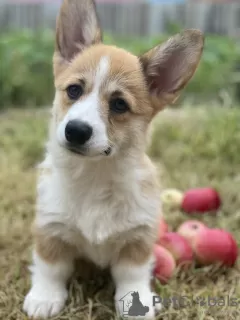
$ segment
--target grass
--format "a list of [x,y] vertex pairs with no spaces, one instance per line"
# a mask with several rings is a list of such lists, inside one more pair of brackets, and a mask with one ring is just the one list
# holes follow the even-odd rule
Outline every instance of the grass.
[[[216,216],[207,215],[197,218],[214,227],[220,227],[232,232],[239,244],[240,214],[240,113],[239,109],[224,110],[220,109],[210,110],[210,106],[204,109],[184,109],[180,111],[166,111],[156,119],[152,141],[149,147],[149,153],[156,162],[164,188],[172,187],[184,190],[192,187],[213,186],[217,188],[221,194],[223,201],[223,206]],[[39,111],[16,111],[3,114],[0,118],[0,268],[0,320],[23,320],[27,318],[21,310],[23,299],[30,286],[28,267],[31,256],[31,237],[29,232],[34,213],[35,195],[35,165],[43,156],[45,138],[47,134],[47,116],[45,112]],[[240,315],[239,306],[226,306],[226,296],[240,299],[240,291],[239,282],[240,276],[239,263],[233,269],[226,269],[217,267],[193,268],[186,272],[177,272],[166,286],[157,286],[158,292],[162,297],[171,297],[176,295],[187,296],[188,300],[206,297],[225,297],[225,306],[202,306],[200,302],[184,308],[167,307],[160,315],[159,319],[171,320],[176,319],[183,320],[238,319]],[[80,275],[76,275],[70,286],[70,297],[67,305],[61,314],[54,318],[60,320],[74,319],[90,320],[107,320],[114,319],[112,298],[113,292],[113,286],[108,274],[96,272],[88,281],[82,281]],[[173,230],[189,217],[178,211],[171,212],[165,208],[164,216]]]

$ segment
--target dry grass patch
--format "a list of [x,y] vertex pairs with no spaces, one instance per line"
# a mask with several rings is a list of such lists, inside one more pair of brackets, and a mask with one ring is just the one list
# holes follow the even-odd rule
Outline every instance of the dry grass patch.
[[[174,111],[163,113],[156,121],[156,126],[149,152],[159,165],[164,187],[171,187],[185,189],[192,187],[212,185],[218,189],[223,199],[223,206],[216,217],[210,216],[201,217],[201,220],[212,226],[224,228],[233,233],[239,244],[240,214],[240,173],[240,110],[221,110],[217,109],[212,111],[187,109],[179,113]],[[35,165],[41,158],[43,154],[45,138],[47,134],[47,117],[45,112],[23,111],[8,112],[0,117],[0,239],[0,319],[7,320],[22,320],[27,318],[21,311],[24,296],[29,288],[29,275],[27,267],[30,261],[31,245],[31,238],[29,232],[34,212],[35,194]],[[159,318],[169,320],[177,319],[181,320],[240,319],[239,307],[240,301],[239,276],[239,266],[229,270],[210,267],[190,270],[186,273],[180,272],[165,286],[158,287],[158,293],[165,298],[178,295],[185,296],[190,305],[188,307],[176,308],[172,305],[163,310]],[[61,314],[54,318],[60,320],[74,319],[92,320],[107,320],[114,319],[112,297],[114,289],[108,274],[96,272],[89,276],[88,281],[81,279],[81,274],[76,276],[70,285],[70,296],[66,307]],[[165,211],[166,221],[171,225],[173,230],[182,222],[189,218],[180,212],[171,212]],[[204,297],[219,297],[225,296],[225,302],[220,306],[209,306],[207,300],[203,301]],[[227,297],[238,298],[238,306],[227,306]]]

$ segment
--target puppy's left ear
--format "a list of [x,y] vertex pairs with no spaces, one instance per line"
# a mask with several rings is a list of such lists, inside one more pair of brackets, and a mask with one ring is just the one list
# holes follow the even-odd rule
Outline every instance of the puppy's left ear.
[[201,32],[197,30],[189,29],[172,37],[166,42],[152,49],[140,57],[140,61],[142,65],[149,91],[151,100],[156,112],[160,111],[162,109],[167,105],[176,101],[182,90],[187,84],[194,74],[200,61],[204,45],[204,38]]
[[54,59],[55,73],[62,70],[76,55],[92,45],[102,42],[102,34],[94,0],[63,0],[57,19],[56,28],[56,33],[55,50]]

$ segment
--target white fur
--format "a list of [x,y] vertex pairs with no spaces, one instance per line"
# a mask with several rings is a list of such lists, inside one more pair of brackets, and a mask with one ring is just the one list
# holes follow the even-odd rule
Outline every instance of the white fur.
[[106,130],[106,126],[104,122],[101,117],[100,110],[100,92],[102,83],[106,80],[109,69],[109,58],[104,56],[100,60],[96,73],[94,80],[94,84],[92,92],[83,99],[78,102],[74,103],[58,126],[57,133],[59,143],[64,146],[66,143],[65,130],[67,123],[71,120],[80,120],[92,126],[93,130],[93,135],[87,144],[89,150],[89,154],[98,154],[102,152],[108,148],[108,139]]
[[65,261],[56,265],[52,265],[48,264],[41,259],[34,251],[33,254],[33,266],[31,267],[32,275],[32,287],[25,299],[23,309],[27,313],[29,317],[38,318],[38,317],[45,318],[58,314],[64,306],[67,296],[66,282],[71,274],[73,270],[73,261]]
[[140,300],[144,306],[149,307],[149,310],[144,317],[139,316],[138,318],[151,319],[155,319],[155,308],[157,311],[161,309],[161,305],[153,306],[153,299],[154,293],[151,292],[150,283],[150,276],[152,269],[152,265],[154,261],[153,256],[143,265],[132,265],[124,263],[118,264],[112,266],[112,273],[116,286],[115,300],[116,308],[119,314],[123,317],[123,307],[121,299],[130,292],[138,292]]
[[[38,196],[36,220],[36,226],[42,228],[52,236],[56,235],[79,248],[79,254],[88,257],[100,267],[105,267],[110,265],[126,242],[133,239],[132,231],[137,227],[147,225],[152,226],[158,223],[160,203],[158,191],[150,196],[145,196],[140,187],[142,181],[152,178],[155,173],[139,163],[139,157],[119,158],[108,159],[108,161],[91,162],[79,159],[78,167],[72,168],[57,167],[53,165],[54,154],[48,154],[40,167],[52,170],[53,173],[40,176],[38,187]],[[30,315],[49,316],[58,311],[63,307],[66,296],[64,285],[66,278],[56,282],[54,270],[58,270],[60,266],[51,267],[43,266],[43,262],[35,258],[35,265],[33,269],[32,288],[25,301],[24,310]],[[116,278],[119,295],[128,290],[128,275],[131,279],[135,273],[134,290],[140,290],[145,303],[149,305],[150,293],[150,286],[146,283],[150,280],[151,274],[150,267],[147,265],[142,267],[145,271],[138,267],[120,266]],[[52,294],[56,287],[61,288],[57,294]],[[118,267],[114,266],[113,271],[117,274]]]
[[[143,225],[154,229],[159,220],[160,208],[160,198],[157,188],[146,193],[142,186],[146,181],[150,182],[155,179],[156,171],[147,158],[136,146],[136,150],[124,154],[120,152],[112,157],[93,157],[96,161],[70,153],[61,146],[64,142],[59,143],[62,138],[62,131],[67,120],[77,118],[93,125],[94,136],[90,143],[93,147],[95,154],[108,144],[105,126],[101,119],[99,108],[99,91],[103,82],[107,77],[109,61],[104,57],[100,62],[93,91],[80,103],[73,105],[64,121],[61,129],[57,130],[54,114],[59,107],[58,92],[55,98],[50,131],[50,137],[47,147],[47,153],[43,162],[40,166],[46,173],[41,174],[38,182],[35,226],[50,236],[56,236],[79,249],[77,255],[86,257],[101,267],[113,266],[112,270],[116,280],[117,290],[119,296],[131,287],[135,290],[139,290],[144,303],[149,306],[151,296],[149,282],[151,277],[150,262],[143,266],[119,265],[115,264],[120,251],[126,244],[145,236],[134,231]],[[59,312],[63,307],[67,297],[66,282],[72,271],[72,261],[67,261],[53,265],[48,264],[35,255],[32,271],[32,287],[25,299],[24,310],[29,316],[46,318]],[[151,307],[148,317],[152,317],[154,311]]]
[[44,175],[40,178],[38,188],[39,193],[38,198],[37,223],[39,227],[44,227],[50,224],[55,224],[54,229],[56,234],[59,228],[61,229],[58,235],[62,236],[62,228],[59,227],[60,222],[63,226],[68,226],[68,230],[80,232],[90,244],[96,244],[101,245],[109,238],[120,233],[126,233],[130,230],[139,226],[144,225],[152,227],[158,218],[158,213],[160,209],[160,203],[158,190],[150,196],[145,196],[141,188],[141,182],[147,179],[151,179],[153,172],[149,172],[149,168],[142,167],[138,159],[127,159],[115,158],[95,162],[79,160],[78,168],[61,170],[63,169],[50,166],[53,171],[51,175]]

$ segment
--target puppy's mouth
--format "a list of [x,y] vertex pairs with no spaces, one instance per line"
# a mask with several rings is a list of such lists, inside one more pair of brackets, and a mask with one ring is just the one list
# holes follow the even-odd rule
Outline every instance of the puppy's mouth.
[[111,155],[112,151],[112,147],[110,145],[103,153],[107,156]]
[[74,153],[82,156],[86,156],[87,155],[87,151],[86,153],[87,150],[84,150],[77,147],[68,145],[67,147],[66,145],[67,150],[71,152],[72,153]]
[[103,151],[98,153],[92,154],[90,149],[89,148],[74,146],[76,145],[67,145],[66,147],[68,151],[69,151],[78,155],[85,157],[92,157],[101,155],[106,156],[110,156],[112,152],[112,147],[110,146],[106,149]]

